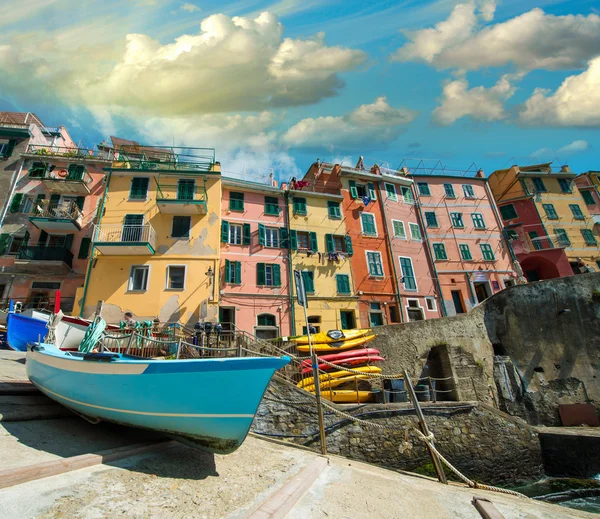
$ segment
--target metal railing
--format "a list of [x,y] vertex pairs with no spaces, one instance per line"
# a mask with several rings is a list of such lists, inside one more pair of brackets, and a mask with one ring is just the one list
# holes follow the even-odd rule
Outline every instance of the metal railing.
[[[12,299],[14,303],[21,303],[21,310],[29,309],[44,310],[51,312],[54,310],[56,298],[52,296],[39,292],[38,294],[31,296],[31,295],[23,298],[19,297],[6,298],[0,299],[0,311],[8,312],[10,308],[10,302]],[[60,297],[60,309],[66,314],[70,314],[73,310],[75,298],[73,297]],[[37,290],[33,289],[33,293]]]
[[70,267],[72,266],[73,255],[71,251],[63,247],[30,246],[21,246],[17,254],[17,259],[21,260],[36,261],[62,261]]
[[173,202],[191,203],[194,202],[207,202],[207,193],[205,187],[199,185],[184,183],[167,183],[157,182],[157,202],[161,200],[167,200]]
[[62,168],[50,168],[48,164],[44,162],[44,167],[34,168],[32,167],[29,171],[29,178],[37,178],[41,180],[47,180],[59,182],[74,182],[84,184],[89,187],[93,182],[93,178],[87,170],[75,169],[69,170]]
[[27,149],[26,153],[43,157],[57,157],[79,159],[113,160],[114,156],[114,150],[95,150],[87,148],[77,147],[67,147],[51,146],[40,144],[30,144]]
[[112,224],[103,224],[99,226],[96,224],[96,234],[95,243],[108,243],[133,242],[148,243],[154,248],[156,244],[156,233],[151,224],[134,225]]
[[120,146],[115,152],[115,157],[113,167],[146,171],[211,171],[215,163],[215,148],[201,148],[154,146],[145,146],[137,144],[133,144]]
[[80,225],[82,221],[83,215],[81,211],[74,201],[54,202],[47,200],[34,202],[34,206],[30,214],[30,218],[35,217],[55,219],[67,219],[76,221]]

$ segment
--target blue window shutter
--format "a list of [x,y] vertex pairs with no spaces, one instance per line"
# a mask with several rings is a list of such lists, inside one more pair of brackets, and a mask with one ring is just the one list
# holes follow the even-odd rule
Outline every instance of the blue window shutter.
[[229,240],[229,222],[224,220],[222,222],[221,237],[221,241],[227,243]]
[[346,253],[350,256],[354,255],[353,254],[353,249],[352,240],[350,236],[348,235],[345,236],[346,246]]
[[225,262],[225,281],[226,283],[230,283],[231,282],[230,275],[230,260],[226,259]]
[[326,249],[328,253],[330,253],[334,252],[334,242],[333,235],[331,234],[326,234]]
[[245,223],[244,225],[243,223],[243,244],[246,245],[250,245],[251,243],[251,231],[250,224]]
[[279,229],[280,241],[280,247],[283,248],[288,248],[289,246],[288,232],[287,228],[283,227]]
[[265,246],[265,227],[263,224],[259,224],[258,226],[259,240],[259,245]]
[[318,247],[317,236],[315,232],[310,232],[310,243],[311,249],[313,252],[317,252],[318,251]]
[[235,267],[234,265],[235,271],[235,277],[234,281],[236,284],[240,284],[241,282],[241,262],[235,262]]
[[257,266],[257,285],[265,285],[265,264],[263,263],[258,263]]
[[356,199],[358,198],[358,193],[356,185],[356,181],[352,180],[349,181],[350,194],[351,198]]
[[281,286],[281,272],[280,265],[278,264],[274,264],[272,265],[273,271],[273,280],[274,286],[279,287]]
[[290,248],[293,250],[297,250],[297,231],[295,230],[290,230]]

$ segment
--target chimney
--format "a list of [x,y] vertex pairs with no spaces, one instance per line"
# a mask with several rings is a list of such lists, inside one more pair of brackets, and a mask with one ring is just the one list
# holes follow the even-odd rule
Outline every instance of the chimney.
[[481,178],[485,178],[484,170],[483,169],[479,169],[476,174],[476,177]]
[[563,173],[571,173],[570,167],[566,164],[562,166],[561,167],[560,172]]

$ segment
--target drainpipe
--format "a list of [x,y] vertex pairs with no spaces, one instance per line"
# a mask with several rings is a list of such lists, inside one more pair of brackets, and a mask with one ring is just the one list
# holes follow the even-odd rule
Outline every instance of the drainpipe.
[[25,159],[21,159],[21,163],[15,175],[14,173],[11,183],[11,186],[8,197],[4,206],[2,210],[2,214],[0,220],[0,227],[3,225],[10,203],[15,191],[18,180],[22,171],[24,165]]
[[293,274],[292,258],[291,239],[290,235],[291,231],[290,226],[289,192],[290,191],[284,191],[283,195],[285,203],[286,214],[285,215],[286,222],[285,223],[287,229],[288,239],[288,263],[289,293],[290,315],[291,323],[290,321],[291,336],[296,336],[295,311],[293,287],[293,283],[294,279]]
[[397,274],[396,265],[394,259],[394,255],[392,247],[392,243],[389,231],[389,227],[383,199],[382,195],[381,184],[382,181],[378,181],[379,195],[379,202],[383,217],[385,231],[392,268],[394,283],[394,288],[396,292],[397,300],[401,323],[404,323],[404,319],[402,303],[402,298],[400,290],[400,281]]
[[79,317],[83,317],[83,312],[90,280],[92,267],[94,260],[95,243],[103,215],[103,212],[108,192],[110,182],[112,175],[112,167],[109,170],[108,176],[101,203],[98,209],[97,218],[97,224],[92,238],[91,251],[90,257],[88,261],[86,276],[84,284],[84,290],[80,307]]
[[426,250],[430,264],[431,269],[434,275],[434,279],[438,292],[442,317],[446,317],[447,313],[444,302],[443,295],[435,262],[433,253],[431,247],[429,235],[428,235],[424,217],[423,217],[420,199],[420,195],[418,185],[414,187],[413,191],[415,195],[416,205],[418,215],[423,233],[424,243],[426,247]]

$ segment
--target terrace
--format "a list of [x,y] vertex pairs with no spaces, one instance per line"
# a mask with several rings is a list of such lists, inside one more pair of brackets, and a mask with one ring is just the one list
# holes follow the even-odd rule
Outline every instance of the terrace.
[[[66,147],[52,146],[41,144],[30,144],[22,157],[28,158],[52,161],[53,162],[109,162],[113,160],[114,156],[114,151],[105,149],[98,150],[82,147]],[[60,159],[69,159],[65,161]]]
[[182,172],[217,173],[214,148],[169,147],[165,146],[144,146],[129,140],[130,144],[122,145],[115,148],[115,157],[111,169],[120,170],[152,171],[161,172]]

